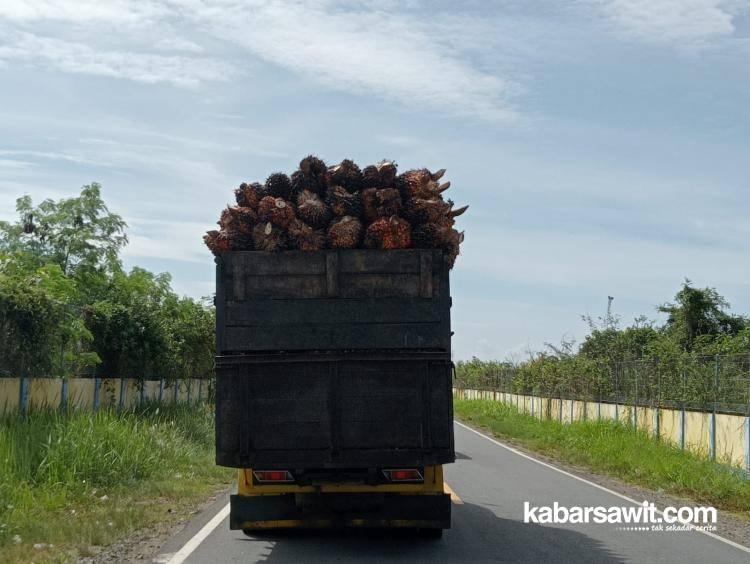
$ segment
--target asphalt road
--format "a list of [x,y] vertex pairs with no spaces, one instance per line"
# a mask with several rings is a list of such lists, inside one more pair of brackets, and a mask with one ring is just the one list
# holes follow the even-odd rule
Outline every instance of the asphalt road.
[[[749,553],[698,532],[651,532],[618,530],[616,525],[590,524],[568,525],[523,524],[523,502],[528,501],[533,505],[551,505],[555,501],[566,506],[629,506],[628,501],[510,451],[456,424],[455,432],[458,461],[446,467],[446,480],[462,502],[453,504],[453,525],[440,540],[423,540],[403,531],[288,531],[264,534],[249,538],[238,531],[229,531],[227,518],[207,536],[186,559],[187,563],[266,562],[312,563],[317,562],[526,562],[530,563],[555,562],[596,563],[619,562],[750,563]],[[168,552],[178,551],[202,524],[196,524],[164,549]],[[204,523],[210,519],[209,515],[202,518]]]

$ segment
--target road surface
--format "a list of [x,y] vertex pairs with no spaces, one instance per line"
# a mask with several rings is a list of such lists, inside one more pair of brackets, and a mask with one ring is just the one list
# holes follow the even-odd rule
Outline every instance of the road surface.
[[[458,424],[455,428],[457,463],[446,466],[446,481],[457,496],[453,508],[453,527],[439,540],[422,540],[405,531],[284,531],[248,538],[241,531],[229,531],[228,518],[214,517],[215,528],[209,531],[210,512],[165,546],[162,561],[168,561],[177,552],[178,560],[191,564],[248,563],[253,562],[286,563],[375,562],[529,562],[617,563],[621,562],[750,563],[750,553],[699,532],[651,532],[618,530],[616,525],[581,524],[577,525],[543,525],[523,523],[523,509],[525,500],[536,506],[551,505],[556,501],[565,506],[627,506],[632,504],[615,495],[509,450]],[[221,499],[213,513],[217,513],[227,502]]]

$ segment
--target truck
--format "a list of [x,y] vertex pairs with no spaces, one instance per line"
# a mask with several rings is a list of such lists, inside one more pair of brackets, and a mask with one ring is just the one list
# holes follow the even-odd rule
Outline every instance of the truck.
[[264,252],[255,251],[227,252],[216,257],[216,463],[238,469],[237,493],[230,497],[230,528],[246,532],[278,528],[365,527],[413,528],[427,537],[438,537],[451,523],[451,501],[443,480],[443,465],[454,461],[449,269],[440,250],[424,249],[384,250],[347,249],[343,250]]

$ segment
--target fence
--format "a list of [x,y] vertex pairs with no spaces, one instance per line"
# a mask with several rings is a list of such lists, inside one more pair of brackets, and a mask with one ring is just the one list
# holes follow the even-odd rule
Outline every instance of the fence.
[[602,363],[581,364],[581,372],[576,372],[576,365],[550,364],[551,370],[542,377],[525,367],[515,367],[502,364],[485,364],[481,370],[467,377],[459,374],[456,385],[459,387],[557,398],[633,405],[640,407],[657,407],[736,414],[750,415],[750,354],[625,362],[609,366]]
[[211,379],[190,379],[169,381],[163,380],[142,380],[131,378],[0,378],[0,414],[15,412],[25,413],[29,410],[46,407],[88,409],[112,408],[127,409],[148,401],[156,401],[166,403],[196,403],[206,401],[211,397]]
[[552,398],[498,391],[470,389],[455,387],[453,396],[464,399],[484,399],[498,401],[515,406],[521,412],[539,418],[559,420],[562,424],[585,420],[605,420],[616,421],[647,433],[656,439],[663,440],[703,457],[750,471],[750,417],[732,414],[641,406],[570,399]]
[[458,377],[454,385],[454,395],[468,399],[490,399],[515,405],[519,410],[535,417],[557,419],[562,422],[591,419],[619,421],[702,456],[750,471],[750,355],[726,355],[663,361],[637,361],[616,364],[610,367],[586,365],[587,372],[580,376],[551,371],[556,377],[540,379],[524,368],[498,364],[487,364],[482,373],[475,373],[469,378]]

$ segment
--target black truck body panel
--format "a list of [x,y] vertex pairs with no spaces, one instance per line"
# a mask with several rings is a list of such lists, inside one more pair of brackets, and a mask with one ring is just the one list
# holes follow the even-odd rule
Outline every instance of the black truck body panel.
[[444,464],[455,460],[453,441],[450,344],[450,301],[448,271],[440,251],[426,250],[377,251],[372,249],[312,252],[232,252],[217,258],[216,461],[223,466],[260,469],[410,467]]
[[279,253],[251,252],[233,252],[217,257],[217,354],[224,355],[276,351],[417,349],[450,352],[450,298],[448,269],[439,250],[331,250],[315,252],[292,251]]
[[275,356],[218,357],[217,366],[216,404],[217,408],[217,463],[224,466],[268,469],[421,466],[454,462],[451,385],[452,364],[446,355],[439,353],[389,353],[368,354],[289,353]]

